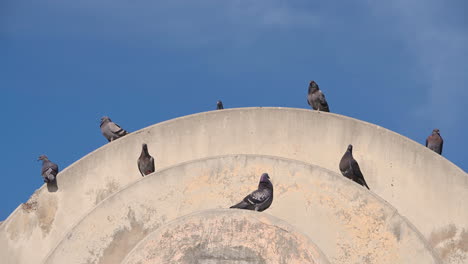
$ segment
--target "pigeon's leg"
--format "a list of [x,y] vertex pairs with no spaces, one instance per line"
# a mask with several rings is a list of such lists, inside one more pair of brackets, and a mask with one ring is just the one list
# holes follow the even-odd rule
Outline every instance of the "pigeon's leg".
[[254,209],[254,211],[258,211],[260,209],[256,206]]

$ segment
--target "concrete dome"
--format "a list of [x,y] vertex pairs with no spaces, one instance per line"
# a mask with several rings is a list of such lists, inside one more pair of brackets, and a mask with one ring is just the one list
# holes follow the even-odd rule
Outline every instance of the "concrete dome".
[[[147,143],[151,154],[156,158],[157,171],[185,162],[223,155],[243,154],[276,156],[300,161],[338,173],[338,163],[348,144],[354,144],[354,156],[358,161],[372,192],[389,202],[418,229],[429,243],[447,263],[468,263],[468,210],[465,202],[468,198],[468,177],[466,173],[441,156],[417,143],[381,127],[343,116],[300,109],[280,108],[243,108],[202,113],[163,122],[130,134],[91,153],[62,171],[58,176],[58,186],[44,186],[35,193],[28,202],[18,207],[0,227],[0,255],[9,263],[37,263],[37,259],[44,259],[80,220],[108,197],[141,178],[136,165],[142,142]],[[271,210],[279,201],[275,200]]]

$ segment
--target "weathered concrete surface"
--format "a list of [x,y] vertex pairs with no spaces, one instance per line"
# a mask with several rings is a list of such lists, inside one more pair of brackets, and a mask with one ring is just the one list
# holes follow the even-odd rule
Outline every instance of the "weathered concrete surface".
[[130,253],[121,264],[157,264],[161,263],[182,264],[198,263],[203,264],[219,263],[232,264],[265,264],[269,263],[288,264],[304,264],[308,263],[325,264],[329,262],[316,245],[306,236],[302,234],[283,221],[264,213],[241,210],[218,209],[199,212],[179,218],[163,226],[143,239]]
[[279,156],[304,161],[338,172],[338,162],[350,142],[354,145],[354,154],[372,191],[391,203],[419,229],[441,253],[444,258],[452,263],[468,263],[468,220],[468,209],[465,201],[468,200],[468,176],[460,169],[441,156],[406,138],[377,126],[339,115],[300,109],[280,108],[242,108],[196,114],[164,122],[133,133],[99,149],[73,164],[58,175],[58,192],[50,192],[44,187],[38,190],[26,207],[20,206],[0,227],[0,256],[12,263],[29,264],[43,257],[75,222],[103,199],[130,183],[140,179],[136,163],[143,141],[148,144],[151,154],[156,157],[156,169],[161,169],[178,163],[211,156],[231,154],[258,154]]
[[287,222],[314,241],[332,263],[380,263],[440,263],[433,254],[432,249],[417,230],[398,214],[396,210],[380,198],[353,182],[336,173],[301,162],[276,157],[236,155],[200,160],[178,165],[151,175],[125,188],[102,202],[79,222],[64,238],[50,255],[45,263],[49,264],[68,263],[97,263],[102,264],[119,263],[138,241],[167,222],[181,216],[201,210],[220,208],[226,208],[239,201],[247,194],[256,188],[261,173],[268,172],[274,185],[274,197],[273,204],[266,212]]

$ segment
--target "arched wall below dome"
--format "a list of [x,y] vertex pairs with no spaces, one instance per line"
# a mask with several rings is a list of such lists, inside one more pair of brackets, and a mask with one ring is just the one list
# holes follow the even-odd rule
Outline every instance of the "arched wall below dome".
[[202,210],[226,208],[238,202],[246,195],[257,188],[260,175],[264,172],[268,172],[274,185],[274,197],[272,205],[265,212],[286,222],[303,234],[311,238],[323,252],[331,263],[339,264],[362,263],[390,264],[403,263],[441,263],[432,248],[418,231],[390,205],[368,190],[336,173],[322,168],[298,161],[269,156],[247,155],[231,155],[198,160],[181,164],[148,176],[128,186],[105,200],[79,221],[75,227],[67,233],[59,244],[49,255],[45,264],[72,263],[94,263],[101,264],[120,263],[135,245],[148,234],[179,217]]
[[326,264],[330,263],[322,252],[309,238],[286,223],[266,213],[260,213],[244,210],[216,209],[198,212],[178,218],[164,225],[150,234],[137,244],[121,263],[126,264],[144,264],[169,263],[173,264],[194,263],[267,263],[290,264],[296,263],[305,264]]

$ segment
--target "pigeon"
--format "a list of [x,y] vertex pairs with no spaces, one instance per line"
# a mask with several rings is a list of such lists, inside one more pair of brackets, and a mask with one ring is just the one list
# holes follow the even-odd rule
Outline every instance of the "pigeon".
[[267,173],[262,173],[259,184],[257,190],[248,195],[239,203],[230,207],[231,208],[246,209],[248,210],[263,211],[270,207],[272,203],[273,199],[273,186]]
[[218,100],[217,103],[217,110],[219,110],[224,109],[223,104],[221,100]]
[[327,112],[330,112],[329,107],[324,95],[315,81],[311,81],[309,85],[307,101],[310,106],[315,110]]
[[426,147],[441,155],[442,153],[443,144],[443,140],[441,136],[440,137],[440,133],[439,129],[433,129],[432,134],[426,138]]
[[110,142],[121,137],[126,135],[128,132],[120,127],[120,126],[113,122],[112,122],[110,118],[106,116],[105,116],[101,118],[101,122],[100,125],[101,131],[105,138]]
[[148,153],[148,149],[147,144],[143,144],[142,147],[142,151],[140,157],[139,157],[137,162],[139,170],[143,177],[144,176],[152,173],[155,171],[154,158]]
[[56,174],[57,176],[59,170],[58,165],[49,160],[47,156],[45,155],[41,155],[38,159],[38,161],[41,160],[43,161],[41,172],[44,182],[48,183],[52,182],[56,180]]
[[369,189],[369,188],[366,182],[357,162],[353,157],[352,152],[353,146],[350,144],[348,147],[339,164],[339,168],[341,172],[344,176]]

